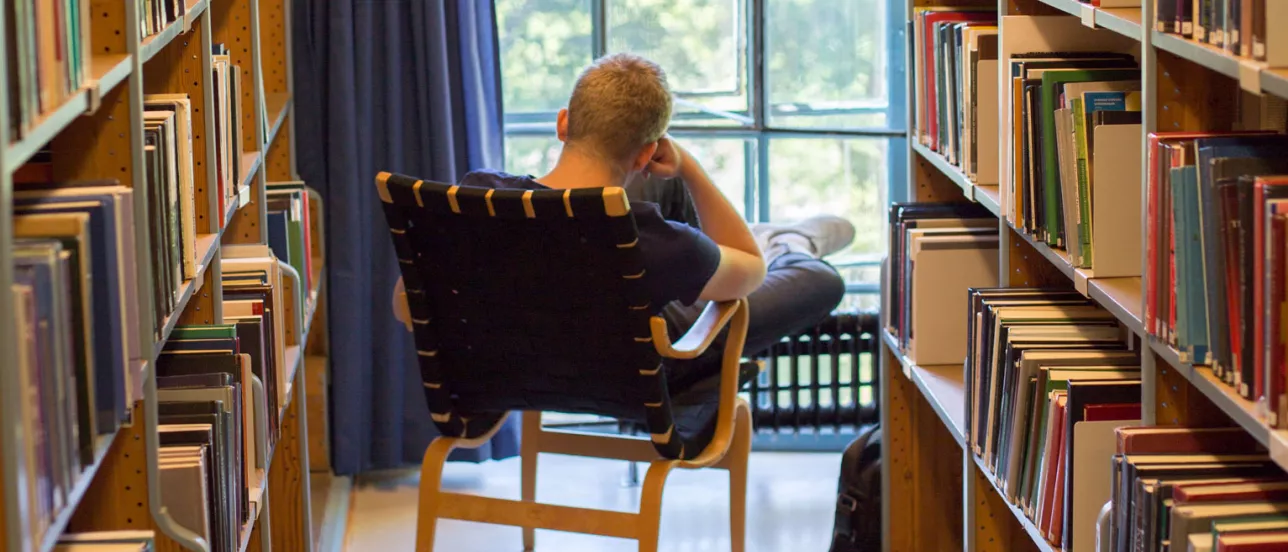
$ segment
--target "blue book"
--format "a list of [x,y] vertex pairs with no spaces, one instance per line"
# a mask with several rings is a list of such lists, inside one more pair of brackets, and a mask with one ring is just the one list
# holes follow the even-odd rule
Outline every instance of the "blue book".
[[[1096,92],[1083,92],[1084,108],[1086,114],[1087,120],[1091,120],[1091,114],[1098,111],[1123,111],[1127,110],[1127,97],[1129,92],[1122,91],[1096,91]],[[1139,94],[1139,92],[1130,92],[1134,94]]]
[[130,414],[126,398],[126,377],[128,362],[124,337],[124,298],[121,293],[120,266],[117,251],[116,197],[108,194],[100,194],[81,196],[45,196],[33,197],[28,193],[14,199],[14,213],[19,216],[25,213],[85,213],[89,215],[90,243],[88,260],[95,288],[91,294],[93,309],[96,403],[100,411],[113,411],[114,417],[98,420],[100,434],[115,432],[118,422],[128,421]]
[[290,263],[290,255],[287,211],[271,211],[267,213],[267,224],[268,242],[271,249],[278,259]]
[[1175,340],[1174,345],[1182,357],[1182,362],[1192,362],[1188,348],[1191,342],[1189,318],[1187,311],[1188,304],[1186,291],[1191,284],[1186,277],[1187,250],[1183,246],[1182,233],[1187,229],[1186,208],[1186,179],[1197,170],[1192,166],[1170,169],[1171,215],[1173,219],[1176,240],[1174,252],[1174,261],[1176,274],[1175,305],[1177,314],[1176,325],[1173,329]]

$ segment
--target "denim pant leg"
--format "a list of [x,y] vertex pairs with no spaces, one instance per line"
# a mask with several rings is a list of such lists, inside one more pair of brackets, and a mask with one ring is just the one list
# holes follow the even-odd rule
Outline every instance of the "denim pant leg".
[[[788,253],[771,261],[764,283],[748,296],[750,319],[744,355],[749,356],[765,350],[786,336],[814,325],[830,314],[842,300],[845,290],[844,280],[831,265],[819,259],[800,253]],[[701,357],[690,361],[671,361],[668,365],[668,384],[673,391],[685,388],[719,372],[726,330]],[[667,322],[672,339],[678,339],[696,320],[707,303],[701,301],[689,307],[674,301],[663,309],[662,315]]]

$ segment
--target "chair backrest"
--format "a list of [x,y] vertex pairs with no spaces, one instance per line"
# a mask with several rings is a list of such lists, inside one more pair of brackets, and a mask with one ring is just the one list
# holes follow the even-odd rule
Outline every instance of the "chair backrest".
[[666,432],[671,424],[669,402],[659,356],[652,342],[643,264],[637,245],[637,229],[622,188],[563,190],[496,190],[435,183],[382,172],[376,179],[406,287],[422,378],[433,420],[446,436],[474,437],[483,434],[507,410],[537,410],[590,413],[647,421],[651,431]]

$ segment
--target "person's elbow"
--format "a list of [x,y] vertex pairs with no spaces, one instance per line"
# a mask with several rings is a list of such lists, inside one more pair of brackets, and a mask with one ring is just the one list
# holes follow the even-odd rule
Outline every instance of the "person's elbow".
[[739,299],[748,296],[764,282],[767,271],[766,264],[761,256],[722,247],[720,263],[715,273],[704,288],[699,299],[711,301],[726,301]]

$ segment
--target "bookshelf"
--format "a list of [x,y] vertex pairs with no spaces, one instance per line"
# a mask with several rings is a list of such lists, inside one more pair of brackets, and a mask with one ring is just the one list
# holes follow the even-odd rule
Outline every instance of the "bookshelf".
[[[1007,501],[985,463],[970,450],[962,366],[917,366],[898,348],[898,341],[883,328],[880,406],[886,447],[883,488],[884,550],[1054,551],[1061,548],[1050,544],[1019,507]],[[1094,270],[1074,267],[1067,253],[1019,231],[1007,215],[1006,178],[1001,187],[978,185],[946,158],[910,135],[907,195],[910,201],[964,201],[980,203],[998,218],[1000,287],[1064,286],[1074,289],[1108,311],[1126,328],[1129,341],[1142,351],[1142,424],[1153,425],[1238,426],[1267,447],[1274,462],[1288,471],[1288,431],[1272,428],[1256,404],[1217,378],[1209,367],[1185,363],[1174,348],[1149,336],[1143,323],[1147,294],[1145,281],[1139,276],[1097,278]],[[1071,18],[1118,50],[1137,53],[1142,79],[1142,153],[1146,148],[1145,134],[1154,131],[1201,131],[1226,129],[1239,115],[1233,99],[1241,93],[1288,98],[1288,68],[1273,68],[1182,37],[1153,30],[1155,1],[1143,0],[1140,7],[1099,9],[1075,0],[908,0],[902,4],[910,21],[914,8],[937,6],[997,8],[998,16],[1046,16]],[[1147,236],[1145,165],[1142,160],[1139,221],[1142,239]],[[979,155],[997,155],[1009,163],[1005,135],[998,144],[978,144]],[[1006,128],[1007,94],[1002,93],[999,127]],[[909,71],[909,105],[914,105],[916,90]],[[1001,19],[1000,38],[1005,45],[1009,25]],[[1141,274],[1147,266],[1146,245],[1141,245]],[[911,58],[913,36],[904,30]]]
[[[211,550],[161,507],[155,361],[177,326],[223,322],[222,257],[226,245],[267,243],[268,182],[297,181],[294,141],[289,14],[291,0],[182,0],[184,14],[140,40],[144,0],[81,0],[87,8],[89,53],[81,86],[31,119],[19,138],[11,134],[9,86],[0,86],[0,290],[14,285],[15,172],[46,149],[51,157],[54,181],[113,179],[133,190],[133,212],[139,214],[131,236],[140,266],[138,298],[140,358],[131,358],[127,364],[142,374],[143,397],[129,406],[129,423],[94,440],[93,462],[84,466],[65,502],[39,542],[25,534],[17,489],[24,477],[16,460],[31,438],[23,427],[17,344],[19,337],[13,295],[0,292],[0,416],[0,552],[49,552],[63,533],[139,529],[156,531],[155,551]],[[264,465],[249,482],[252,512],[237,550],[314,550],[310,520],[310,422],[326,405],[309,406],[305,391],[308,367],[325,367],[325,316],[315,314],[324,308],[326,296],[320,200],[311,194],[314,244],[311,289],[301,289],[304,278],[283,277],[288,330],[284,342],[287,375],[284,401],[274,413],[280,428],[276,445],[267,451]],[[195,202],[195,272],[174,289],[174,310],[155,326],[148,313],[154,312],[154,283],[150,250],[158,240],[142,216],[149,212],[143,117],[145,95],[186,93],[193,106],[191,148]],[[212,45],[227,44],[231,62],[241,68],[240,118],[243,154],[238,160],[241,189],[220,212],[217,190],[215,82],[212,76]],[[0,9],[0,67],[13,57],[4,54],[7,12]]]

